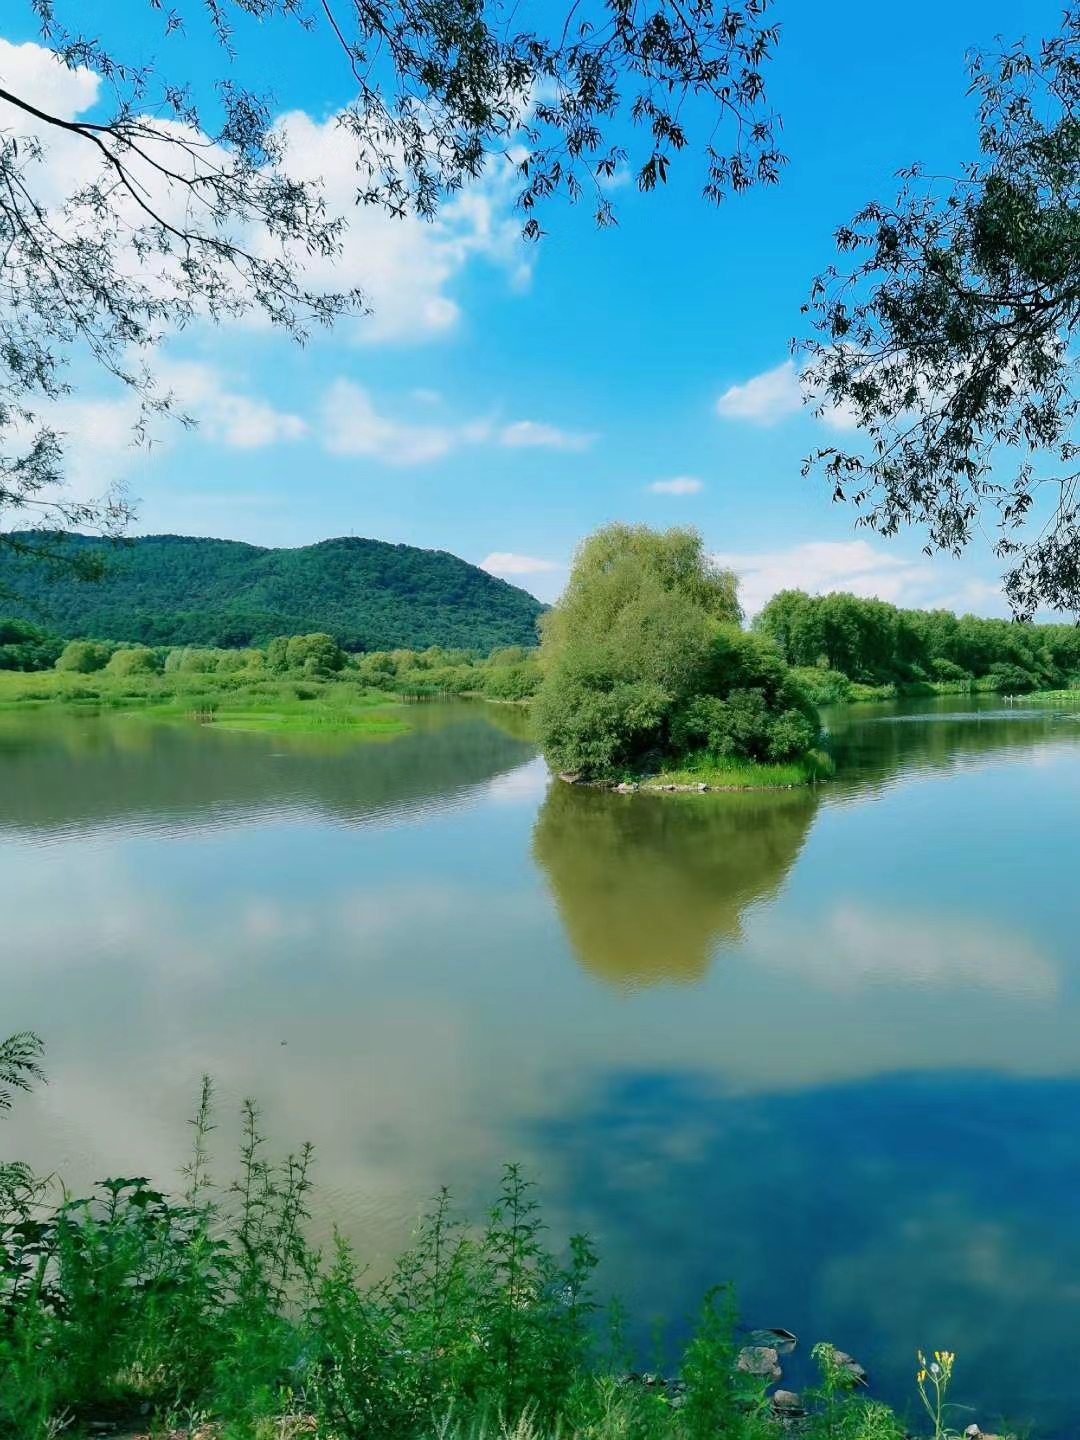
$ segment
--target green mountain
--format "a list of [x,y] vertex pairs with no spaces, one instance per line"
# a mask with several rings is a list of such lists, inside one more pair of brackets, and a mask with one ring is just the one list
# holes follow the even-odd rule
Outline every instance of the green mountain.
[[347,649],[427,648],[432,645],[488,651],[503,645],[535,645],[542,606],[533,596],[448,553],[360,538],[339,538],[296,549],[267,549],[239,542],[168,535],[141,537],[113,547],[91,537],[70,535],[67,542],[72,555],[103,554],[106,568],[102,579],[83,580],[36,563],[24,563],[0,546],[0,612],[40,624],[67,638],[90,637],[155,645],[258,646],[277,636],[328,631]]

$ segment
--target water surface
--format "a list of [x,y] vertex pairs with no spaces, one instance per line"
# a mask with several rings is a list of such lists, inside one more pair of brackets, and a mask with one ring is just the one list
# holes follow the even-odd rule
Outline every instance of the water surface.
[[605,1257],[601,1279],[642,1317],[667,1316],[674,1336],[709,1284],[733,1278],[751,1324],[779,1324],[857,1352],[888,1399],[903,1400],[914,1348],[955,1348],[963,1397],[1065,1435],[1080,1410],[1073,1352],[1080,1329],[1080,904],[1077,897],[1080,719],[1072,710],[940,704],[859,708],[828,717],[842,778],[818,790],[742,796],[616,796],[552,785],[516,710],[474,706],[422,707],[415,734],[365,746],[152,726],[141,720],[14,718],[0,722],[0,961],[6,1029],[34,1027],[47,1038],[50,1084],[4,1123],[5,1147],[81,1186],[108,1172],[176,1179],[200,1074],[217,1077],[226,1146],[239,1098],[255,1094],[281,1147],[312,1138],[319,1152],[318,1233],[339,1223],[378,1266],[402,1244],[424,1199],[446,1180],[470,1208],[489,1197],[504,1159],[518,1159],[542,1180],[553,1230],[589,1229]]

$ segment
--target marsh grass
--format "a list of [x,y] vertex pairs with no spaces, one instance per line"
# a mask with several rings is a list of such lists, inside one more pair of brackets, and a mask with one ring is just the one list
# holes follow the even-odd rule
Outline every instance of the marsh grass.
[[688,759],[681,767],[665,770],[643,782],[652,786],[674,785],[689,786],[704,784],[712,788],[739,790],[790,788],[826,780],[834,774],[835,768],[832,758],[822,751],[811,751],[799,759],[785,764],[772,764],[716,759],[705,753]]
[[381,738],[405,733],[411,728],[404,711],[386,693],[349,681],[231,674],[172,673],[124,676],[102,672],[86,675],[60,671],[29,673],[0,671],[0,710],[48,707],[86,713],[104,711],[165,721],[211,723],[222,729],[294,733],[337,731],[355,738]]

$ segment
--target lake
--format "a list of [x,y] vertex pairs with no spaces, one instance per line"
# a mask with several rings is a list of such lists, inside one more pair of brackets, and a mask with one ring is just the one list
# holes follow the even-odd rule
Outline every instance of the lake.
[[709,1285],[734,1280],[748,1324],[781,1325],[856,1353],[884,1399],[905,1403],[918,1347],[958,1352],[956,1393],[984,1419],[1037,1417],[1040,1434],[1075,1433],[1080,1397],[1074,1354],[1080,1308],[1080,713],[960,700],[852,709],[827,716],[841,775],[818,790],[751,795],[617,796],[551,783],[517,710],[476,705],[417,706],[414,733],[381,743],[234,735],[120,719],[0,718],[0,955],[5,1031],[33,1027],[46,1038],[49,1082],[2,1123],[5,1149],[81,1188],[104,1174],[143,1174],[177,1185],[201,1074],[217,1080],[223,1174],[241,1097],[255,1095],[279,1151],[313,1140],[318,1156],[315,1232],[343,1228],[378,1269],[402,1246],[423,1203],[445,1181],[474,1215],[493,1197],[503,1161],[519,1160],[540,1182],[553,1235],[589,1230],[603,1255],[599,1281],[631,1306],[643,1346],[659,1316],[676,1339]]

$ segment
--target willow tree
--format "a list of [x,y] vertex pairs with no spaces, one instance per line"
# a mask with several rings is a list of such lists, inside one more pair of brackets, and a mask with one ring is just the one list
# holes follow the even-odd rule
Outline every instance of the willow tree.
[[1042,606],[1080,612],[1080,453],[1075,426],[1080,408],[1077,341],[1080,336],[1080,7],[1068,6],[1059,33],[1034,48],[1023,44],[971,61],[971,88],[978,106],[980,153],[957,178],[938,179],[916,166],[906,172],[896,201],[870,204],[836,235],[842,261],[818,277],[808,307],[816,329],[805,379],[821,405],[841,406],[857,421],[860,434],[851,445],[823,448],[806,465],[823,467],[836,497],[861,507],[861,522],[888,536],[912,525],[927,537],[927,548],[959,555],[979,531],[989,528],[996,552],[1006,563],[1005,588],[1016,615],[1029,616]]
[[540,656],[543,680],[532,710],[539,740],[553,768],[589,779],[611,779],[704,750],[715,760],[783,761],[803,753],[818,737],[818,719],[772,642],[741,631],[736,577],[711,559],[698,532],[682,528],[659,533],[644,526],[612,525],[597,532],[578,549],[564,597],[543,619]]
[[[51,84],[21,89],[0,73],[0,521],[13,513],[41,525],[123,531],[131,513],[122,495],[77,500],[64,497],[63,435],[48,419],[49,404],[68,391],[71,357],[96,362],[142,399],[140,427],[174,402],[153,380],[152,347],[178,327],[256,312],[294,337],[366,306],[362,290],[331,291],[309,284],[310,260],[332,260],[341,247],[347,216],[330,212],[320,179],[290,169],[286,129],[274,120],[292,97],[271,98],[242,84],[245,25],[277,26],[282,47],[318,47],[341,65],[340,141],[356,165],[356,203],[396,216],[436,217],[443,202],[497,163],[516,174],[523,231],[538,237],[543,207],[558,196],[588,199],[600,224],[612,222],[611,183],[629,173],[645,192],[663,184],[678,154],[697,142],[708,200],[777,178],[782,162],[762,74],[778,36],[762,0],[575,0],[528,22],[500,0],[180,0],[143,0],[162,22],[158,59],[147,65],[127,40],[107,43],[108,19],[80,0],[18,0],[60,67],[100,81],[98,100],[86,119],[56,107]],[[173,36],[202,28],[221,63],[195,84]],[[64,166],[49,162],[63,145]]]

